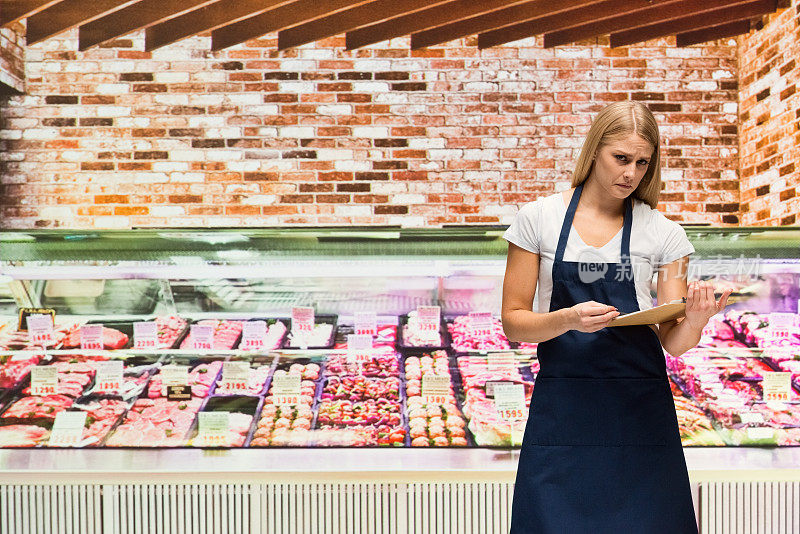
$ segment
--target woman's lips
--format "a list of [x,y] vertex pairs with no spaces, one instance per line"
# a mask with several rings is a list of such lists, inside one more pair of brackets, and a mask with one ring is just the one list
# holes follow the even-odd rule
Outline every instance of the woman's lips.
[[632,189],[632,186],[629,186],[621,184],[616,184],[616,185],[625,189],[628,190]]

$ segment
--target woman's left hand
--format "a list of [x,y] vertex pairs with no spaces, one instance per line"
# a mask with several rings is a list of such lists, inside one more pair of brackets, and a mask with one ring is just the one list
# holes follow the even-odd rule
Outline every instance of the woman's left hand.
[[715,301],[713,287],[710,283],[702,281],[694,281],[689,284],[688,288],[686,306],[686,315],[685,320],[695,329],[702,330],[712,316],[724,309],[732,289],[726,290],[722,295],[719,301]]

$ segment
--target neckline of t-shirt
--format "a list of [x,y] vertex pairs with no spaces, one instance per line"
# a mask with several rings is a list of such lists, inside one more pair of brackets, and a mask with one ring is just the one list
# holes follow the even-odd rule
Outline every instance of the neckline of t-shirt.
[[[583,246],[598,250],[602,250],[618,241],[624,229],[624,225],[618,231],[608,242],[603,245],[599,247],[587,244],[582,238],[573,225],[570,228],[570,235],[574,235],[580,242]],[[560,191],[558,195],[560,199],[564,214],[565,214],[568,209],[568,205],[566,204],[562,193]]]

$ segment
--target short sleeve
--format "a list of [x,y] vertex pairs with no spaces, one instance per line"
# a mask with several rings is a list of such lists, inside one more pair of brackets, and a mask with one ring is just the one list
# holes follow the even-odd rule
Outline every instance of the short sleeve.
[[657,267],[663,266],[683,257],[691,254],[695,252],[693,245],[689,242],[684,229],[677,223],[662,216],[661,216],[663,228],[663,244]]
[[512,223],[503,235],[503,238],[512,243],[527,251],[538,254],[540,252],[539,237],[541,225],[540,223],[541,213],[541,201],[536,201],[524,205],[517,214]]

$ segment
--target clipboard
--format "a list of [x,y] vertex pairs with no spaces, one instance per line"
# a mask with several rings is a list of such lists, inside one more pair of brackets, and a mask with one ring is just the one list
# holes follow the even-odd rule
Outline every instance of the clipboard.
[[685,316],[686,303],[684,298],[649,309],[618,316],[609,323],[608,327],[639,325],[649,325],[661,323],[679,318]]

